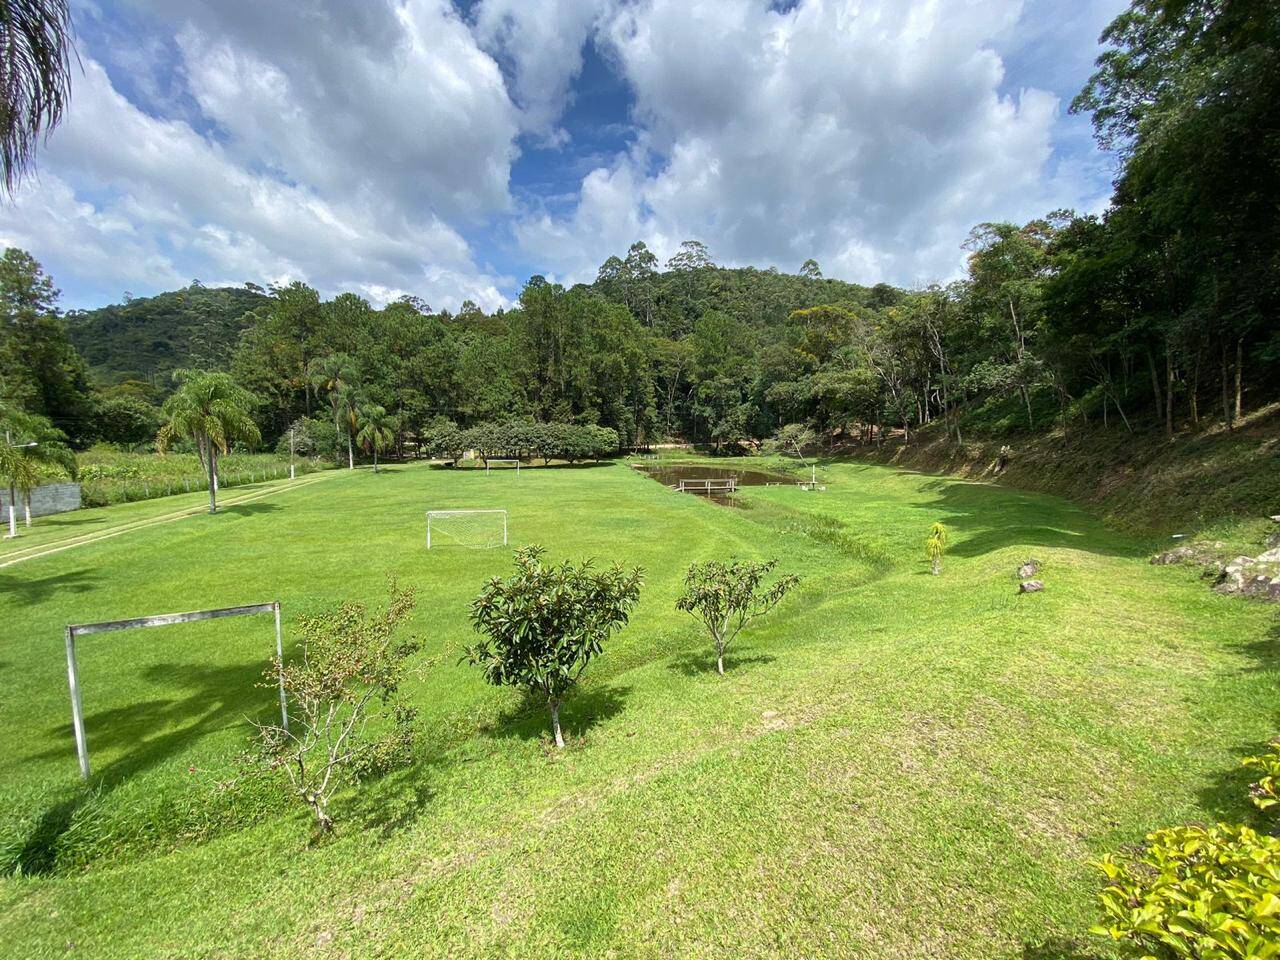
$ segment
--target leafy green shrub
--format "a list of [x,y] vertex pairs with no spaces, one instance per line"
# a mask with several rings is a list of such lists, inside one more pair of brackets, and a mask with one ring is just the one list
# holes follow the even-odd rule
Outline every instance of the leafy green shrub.
[[724,674],[724,652],[745,626],[777,605],[798,582],[796,575],[783,576],[770,586],[764,586],[763,580],[776,566],[777,560],[761,562],[735,560],[728,563],[713,561],[692,564],[686,572],[684,593],[676,601],[676,609],[690,613],[702,622],[712,639],[716,652],[718,673]]
[[507,579],[490,579],[472,605],[471,617],[475,629],[486,637],[466,650],[466,661],[483,667],[486,680],[493,685],[511,685],[545,701],[550,711],[556,747],[564,748],[558,713],[564,697],[577,681],[590,660],[601,654],[603,641],[628,623],[629,613],[638,600],[643,575],[639,567],[626,573],[619,564],[602,573],[594,571],[590,560],[577,564],[568,561],[552,566],[542,564],[543,547],[531,546],[515,551],[516,573]]
[[1214,827],[1180,826],[1149,833],[1144,850],[1136,857],[1106,855],[1096,864],[1108,882],[1100,897],[1107,920],[1092,930],[1128,945],[1145,958],[1197,958],[1201,960],[1229,960],[1236,957],[1257,960],[1280,957],[1280,839],[1243,826],[1220,824]]
[[1243,766],[1250,768],[1255,768],[1261,771],[1260,779],[1251,785],[1251,800],[1260,810],[1269,811],[1280,805],[1280,738],[1270,744],[1268,751],[1262,755],[1249,757],[1243,760]]

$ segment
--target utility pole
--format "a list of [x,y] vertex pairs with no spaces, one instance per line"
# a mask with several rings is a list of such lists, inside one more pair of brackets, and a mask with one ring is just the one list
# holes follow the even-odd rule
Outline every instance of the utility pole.
[[295,453],[294,432],[294,428],[291,424],[289,431],[289,440],[290,456],[289,475],[291,480],[295,479],[295,470],[294,457]]

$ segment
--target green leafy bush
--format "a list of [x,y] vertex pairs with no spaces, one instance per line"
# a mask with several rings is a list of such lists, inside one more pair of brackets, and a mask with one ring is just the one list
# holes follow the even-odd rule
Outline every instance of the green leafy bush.
[[1220,824],[1214,827],[1180,826],[1149,833],[1144,849],[1137,857],[1106,855],[1096,865],[1108,879],[1100,898],[1107,921],[1092,930],[1124,943],[1145,958],[1197,958],[1201,960],[1228,960],[1235,957],[1262,960],[1280,957],[1280,839],[1246,827]]
[[466,649],[465,661],[482,667],[487,681],[496,686],[513,686],[548,704],[556,748],[565,747],[558,713],[565,695],[575,685],[589,661],[603,652],[603,642],[626,625],[642,586],[642,571],[638,568],[627,572],[618,564],[605,571],[595,571],[590,560],[549,565],[542,562],[543,548],[533,545],[514,552],[515,573],[510,578],[489,580],[471,606],[471,620],[482,639]]
[[1251,800],[1260,810],[1269,811],[1280,805],[1280,738],[1270,744],[1269,751],[1261,755],[1246,758],[1243,762],[1244,767],[1259,769],[1261,773],[1260,779],[1251,785]]

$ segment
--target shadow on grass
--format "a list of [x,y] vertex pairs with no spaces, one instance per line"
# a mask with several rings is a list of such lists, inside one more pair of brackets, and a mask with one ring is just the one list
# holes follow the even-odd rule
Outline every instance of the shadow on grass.
[[936,496],[926,505],[941,512],[940,519],[960,535],[947,553],[953,556],[974,557],[1012,546],[1066,548],[1077,549],[1103,556],[1139,558],[1147,556],[1148,548],[1111,531],[1084,512],[1064,502],[1055,502],[1047,495],[1019,491],[980,483],[933,478],[922,486],[922,490]]
[[[565,739],[582,735],[600,722],[608,720],[621,713],[631,688],[608,685],[570,692],[560,708],[560,722]],[[490,737],[536,740],[551,736],[550,710],[545,703],[532,697],[525,697],[520,704],[502,713],[493,724],[482,727],[481,732]]]
[[282,509],[278,504],[265,501],[256,501],[250,503],[234,504],[226,506],[219,506],[217,513],[240,516],[253,516],[278,512]]
[[[521,471],[568,470],[577,470],[610,467],[621,461],[603,460],[573,463],[555,462],[548,464],[522,462]],[[449,471],[460,475],[473,474],[483,476],[487,474],[483,466],[456,466],[450,463],[431,463],[428,468],[432,470]],[[515,469],[506,465],[494,467],[490,475],[503,472],[515,474]]]
[[1265,636],[1245,642],[1238,649],[1254,661],[1255,665],[1248,670],[1252,671],[1273,672],[1280,671],[1280,619],[1277,619],[1268,630]]
[[27,604],[36,604],[52,598],[57,593],[84,593],[97,588],[101,577],[98,572],[83,568],[56,575],[38,578],[27,578],[14,575],[0,575],[0,595],[12,596]]
[[[90,779],[44,812],[30,830],[24,842],[0,869],[20,868],[24,874],[48,874],[56,871],[61,852],[76,841],[67,839],[76,823],[76,814],[89,804],[99,802],[121,784],[167,761],[201,737],[233,725],[243,725],[245,716],[271,717],[273,701],[270,691],[255,686],[263,679],[264,662],[256,661],[227,666],[160,664],[147,669],[143,675],[147,680],[184,693],[176,698],[159,698],[86,714],[85,729],[92,773]],[[46,736],[60,745],[37,755],[33,759],[66,759],[69,769],[75,769],[74,735],[69,722],[49,729]],[[97,766],[93,759],[104,751],[120,753],[116,758]],[[85,683],[85,698],[92,703],[92,681]]]
[[[698,652],[684,654],[673,659],[668,665],[668,669],[685,676],[696,677],[716,673],[716,659],[713,652]],[[773,655],[747,652],[727,652],[724,659],[726,675],[738,669],[775,662],[777,658]]]

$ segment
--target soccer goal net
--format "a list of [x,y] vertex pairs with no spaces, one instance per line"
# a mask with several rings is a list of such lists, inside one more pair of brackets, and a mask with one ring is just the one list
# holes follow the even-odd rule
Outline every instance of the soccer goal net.
[[463,509],[459,510],[433,510],[427,512],[426,548],[430,550],[433,546],[457,545],[475,548],[488,548],[507,545],[507,511],[503,509]]
[[521,461],[516,459],[490,459],[486,461],[485,473],[488,473],[495,467],[508,469],[513,467],[518,477],[520,475]]

